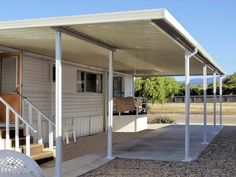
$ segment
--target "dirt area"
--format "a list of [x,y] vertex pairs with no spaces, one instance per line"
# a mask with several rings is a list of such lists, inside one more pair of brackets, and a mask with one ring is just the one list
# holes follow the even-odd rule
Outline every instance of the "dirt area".
[[[158,117],[167,117],[174,118],[176,121],[176,123],[185,123],[185,115],[181,113],[171,113],[173,114],[165,113],[157,113],[155,114],[148,114],[148,118],[152,119]],[[236,115],[223,115],[222,120],[224,125],[236,125]],[[198,123],[203,124],[203,114],[191,114],[190,117],[190,123]],[[209,125],[212,125],[213,123],[213,115],[208,115],[207,118],[208,121],[207,121]],[[216,120],[216,121],[219,126],[220,123],[220,118],[218,114]]]
[[231,177],[236,176],[236,168],[235,170],[236,162],[236,127],[225,127],[216,137],[211,143],[201,154],[198,159],[190,163],[178,162],[168,162],[160,161],[140,160],[116,159],[106,164],[101,167],[90,172],[82,176],[85,177],[89,177],[93,176],[100,177],[111,177],[109,176],[118,177],[123,177],[127,176],[132,177],[136,177],[140,176],[145,177],[161,177],[176,176],[180,177],[185,176],[197,177],[208,176],[219,176],[223,177],[224,176]]
[[[185,104],[183,103],[167,103],[165,104],[157,104],[151,105],[148,116],[151,119],[159,117],[168,117],[176,119],[176,123],[185,123]],[[236,103],[223,103],[223,107],[222,105],[223,111],[223,124],[234,125],[236,125]],[[190,110],[190,115],[191,113],[190,119],[190,123],[203,123],[203,103],[191,103]],[[208,103],[207,106],[208,124],[213,124],[213,103]],[[217,124],[220,124],[219,102],[217,105]]]
[[[62,155],[63,161],[65,161],[73,159],[99,150],[105,149],[107,146],[107,134],[105,131],[104,133],[100,133],[89,136],[84,137],[80,137],[78,138],[76,143],[75,144],[72,140],[70,144],[63,144],[62,147]],[[114,145],[133,138],[142,136],[143,135],[153,130],[144,130],[144,131],[133,133],[116,133],[118,132],[113,133],[113,145]]]
[[[151,105],[151,108],[149,112],[152,114],[173,114],[171,113],[177,114],[175,113],[184,114],[185,112],[185,104],[183,103],[167,103],[163,104],[157,104]],[[223,115],[235,115],[236,117],[236,103],[223,103],[222,107],[223,109]],[[190,110],[191,114],[203,114],[203,103],[191,103]],[[213,113],[213,103],[209,103],[208,102],[207,107],[208,114],[212,115]],[[219,103],[217,103],[217,114],[219,114]]]

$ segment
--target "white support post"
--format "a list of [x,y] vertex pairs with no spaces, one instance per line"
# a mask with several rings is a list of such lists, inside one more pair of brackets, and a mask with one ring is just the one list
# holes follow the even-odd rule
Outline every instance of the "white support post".
[[31,126],[32,124],[32,108],[31,104],[28,104],[28,108],[29,116],[29,122]]
[[204,102],[204,123],[203,136],[203,140],[202,144],[208,144],[207,139],[207,66],[206,64],[203,68],[203,86]]
[[42,135],[42,123],[41,114],[42,113],[38,112],[38,117],[37,121],[38,133],[37,131],[38,138],[38,142],[39,144],[43,144]]
[[214,112],[213,117],[214,115],[213,119],[214,125],[214,131],[213,129],[214,132],[212,133],[216,133],[216,98],[217,100],[216,95],[216,72],[214,72],[213,77],[213,89],[214,103]]
[[52,152],[53,150],[53,135],[54,137],[53,132],[53,128],[50,122],[48,123],[49,125],[49,148]]
[[133,74],[132,79],[132,93],[133,91],[132,96],[135,97],[135,76]]
[[56,164],[55,173],[57,177],[61,177],[62,175],[62,157],[61,159],[62,154],[61,150],[62,128],[62,51],[61,36],[61,32],[56,31],[55,49],[56,61],[55,60],[56,72],[56,77],[55,96],[55,104],[56,124]]
[[110,51],[109,56],[109,74],[108,95],[108,127],[108,138],[107,155],[107,159],[113,159],[112,152],[112,140],[113,118],[113,53],[114,52]]
[[26,155],[30,157],[30,130],[28,125],[26,125]]
[[6,149],[10,149],[10,111],[8,107],[6,105],[6,144],[5,145]]
[[[32,108],[31,104],[28,104],[28,108],[29,118],[29,122],[31,126],[32,124]],[[31,135],[30,129],[29,132]]]
[[192,53],[190,53],[186,48],[185,53],[185,159],[182,161],[189,162],[192,160],[189,155],[190,153],[190,58],[197,54],[198,53],[198,49],[194,49],[196,50]]
[[223,127],[222,120],[222,97],[223,89],[222,91],[223,79],[225,77],[220,76],[220,127],[222,128]]
[[15,150],[18,151],[19,151],[19,117],[18,119],[17,115],[15,115]]
[[186,50],[185,53],[185,157],[184,161],[191,161],[191,158],[189,156],[190,136],[189,126],[190,110],[190,64],[189,51]]

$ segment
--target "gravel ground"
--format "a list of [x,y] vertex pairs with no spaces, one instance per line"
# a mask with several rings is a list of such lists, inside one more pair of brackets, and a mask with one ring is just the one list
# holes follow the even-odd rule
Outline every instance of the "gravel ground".
[[94,176],[99,177],[123,177],[121,176],[138,177],[140,176],[145,177],[160,177],[171,176],[180,177],[185,176],[198,177],[202,176],[213,177],[221,177],[225,176],[230,177],[236,177],[236,127],[225,127],[216,137],[212,142],[201,154],[198,159],[191,163],[177,162],[150,161],[146,160],[136,160],[120,159],[116,159],[106,164],[101,167],[90,172],[82,176],[85,177],[90,177]]

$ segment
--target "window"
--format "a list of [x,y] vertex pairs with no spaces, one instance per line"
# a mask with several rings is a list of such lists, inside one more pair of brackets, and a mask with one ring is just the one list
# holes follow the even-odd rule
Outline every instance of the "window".
[[113,96],[116,97],[122,97],[124,96],[123,87],[123,78],[121,77],[113,77]]
[[77,71],[77,92],[84,92],[85,90],[85,73],[83,72]]
[[78,69],[77,74],[77,92],[89,92],[98,93],[102,93],[102,75],[100,74],[91,73],[87,72],[79,71]]
[[96,92],[97,88],[97,81],[96,74],[86,73],[86,91],[89,92]]
[[54,64],[53,66],[53,72],[52,77],[54,84],[56,80],[56,69]]

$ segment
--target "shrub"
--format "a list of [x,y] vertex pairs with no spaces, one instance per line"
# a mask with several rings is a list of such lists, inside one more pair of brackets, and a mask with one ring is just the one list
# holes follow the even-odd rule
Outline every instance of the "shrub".
[[158,124],[160,123],[165,124],[171,124],[176,123],[176,120],[174,118],[166,116],[162,117],[160,117],[152,118],[148,119],[148,123],[151,124],[159,123]]

